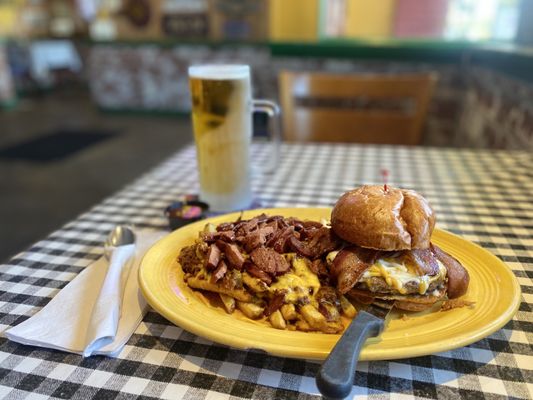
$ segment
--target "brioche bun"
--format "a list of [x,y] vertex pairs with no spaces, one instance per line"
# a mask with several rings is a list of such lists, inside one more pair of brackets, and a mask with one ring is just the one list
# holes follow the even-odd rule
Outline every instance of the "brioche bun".
[[345,193],[341,196],[332,210],[331,219],[331,226],[334,232],[341,238],[351,243],[361,247],[387,251],[419,249],[427,249],[430,245],[430,239],[435,223],[435,213],[425,198],[414,191],[389,187],[386,191],[383,186],[371,185],[366,185]]

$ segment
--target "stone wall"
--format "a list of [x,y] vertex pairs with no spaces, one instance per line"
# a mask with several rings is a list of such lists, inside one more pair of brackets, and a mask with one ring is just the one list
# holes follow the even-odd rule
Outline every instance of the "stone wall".
[[131,47],[97,46],[93,47],[88,57],[88,75],[92,95],[98,105],[107,109],[127,109],[172,112],[189,112],[190,104],[187,71],[189,64],[215,62],[246,63],[251,65],[257,90],[255,94],[261,95],[263,89],[261,72],[270,63],[268,50],[243,46],[229,48],[222,51],[213,51],[209,46],[192,46],[164,47],[147,45],[140,47]]
[[468,73],[468,85],[464,95],[464,111],[461,116],[458,132],[458,144],[470,147],[479,147],[501,149],[533,149],[533,85],[515,80],[493,71],[478,67],[471,67]]
[[423,144],[437,146],[456,146],[502,148],[532,148],[533,116],[530,101],[533,97],[533,85],[512,79],[490,70],[472,66],[440,63],[401,62],[279,57],[272,57],[267,48],[248,46],[213,47],[207,46],[174,46],[164,47],[155,45],[133,46],[115,46],[97,45],[92,47],[87,59],[90,88],[96,103],[102,108],[120,110],[126,109],[165,112],[187,112],[190,108],[187,74],[187,68],[189,64],[220,62],[251,64],[255,98],[278,99],[277,78],[280,69],[346,73],[406,73],[426,71],[438,72],[439,79],[429,110],[423,137]]

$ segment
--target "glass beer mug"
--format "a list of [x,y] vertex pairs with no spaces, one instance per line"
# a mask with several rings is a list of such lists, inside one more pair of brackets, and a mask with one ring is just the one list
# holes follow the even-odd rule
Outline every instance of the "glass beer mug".
[[253,200],[251,186],[251,161],[250,148],[252,136],[252,111],[266,112],[270,118],[269,129],[272,139],[272,149],[267,170],[272,170],[278,162],[280,138],[279,117],[279,108],[276,103],[265,100],[252,100],[250,69],[249,65],[199,65],[189,67],[189,80],[192,99],[192,117],[197,156],[200,185],[200,199],[208,203],[213,211],[232,211],[245,209],[250,206]]

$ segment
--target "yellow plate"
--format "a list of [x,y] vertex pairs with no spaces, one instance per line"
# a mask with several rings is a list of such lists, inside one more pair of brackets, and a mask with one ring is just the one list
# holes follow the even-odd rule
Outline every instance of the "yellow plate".
[[[368,340],[360,355],[360,360],[380,360],[412,357],[436,353],[464,346],[479,340],[498,330],[512,318],[520,303],[520,287],[511,270],[496,257],[477,245],[445,231],[436,229],[433,234],[432,241],[458,259],[470,273],[470,284],[465,298],[475,302],[475,306],[435,312],[413,313],[404,318],[399,315],[392,315],[384,332],[380,337]],[[263,323],[228,315],[221,309],[210,305],[183,282],[181,269],[176,260],[181,248],[193,243],[199,232],[208,221],[214,224],[236,220],[241,213],[234,213],[197,222],[175,231],[159,241],[148,251],[142,262],[139,273],[140,287],[149,304],[167,319],[188,331],[216,342],[242,349],[261,349],[271,354],[289,357],[311,359],[325,359],[340,336],[336,335],[277,330]],[[250,218],[263,212],[270,215],[292,216],[302,219],[318,220],[330,217],[330,208],[285,208],[278,209],[253,210],[244,213],[244,218]]]

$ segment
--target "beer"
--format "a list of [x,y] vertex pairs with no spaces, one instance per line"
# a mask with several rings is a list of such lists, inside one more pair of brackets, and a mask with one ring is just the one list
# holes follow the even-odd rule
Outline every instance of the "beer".
[[189,76],[192,101],[192,116],[200,183],[200,198],[208,203],[213,210],[222,211],[238,210],[248,207],[252,201],[250,169],[250,145],[252,133],[252,108],[250,74],[249,66],[243,65],[205,65],[189,67]]

